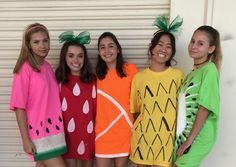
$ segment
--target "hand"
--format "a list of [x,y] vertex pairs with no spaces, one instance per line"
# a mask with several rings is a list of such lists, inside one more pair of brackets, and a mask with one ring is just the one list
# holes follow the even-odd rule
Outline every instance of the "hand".
[[32,141],[30,140],[26,140],[28,141],[24,141],[23,144],[23,148],[26,153],[34,155],[35,153],[36,155],[36,148]]
[[177,151],[177,155],[178,157],[183,155],[185,152],[186,151],[189,149],[190,149],[192,142],[188,140],[187,140],[181,145],[180,145]]

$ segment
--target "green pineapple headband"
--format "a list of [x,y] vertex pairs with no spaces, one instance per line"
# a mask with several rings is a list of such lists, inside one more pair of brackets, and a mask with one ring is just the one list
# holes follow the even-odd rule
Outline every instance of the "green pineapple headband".
[[74,35],[73,31],[65,31],[67,32],[63,32],[59,37],[59,41],[60,43],[65,42],[74,42],[81,45],[88,44],[89,44],[91,40],[89,32],[85,31],[82,32],[77,36]]
[[179,17],[179,15],[176,17],[175,17],[173,21],[169,24],[169,16],[165,15],[160,15],[162,16],[157,17],[154,22],[154,25],[159,29],[158,31],[154,33],[154,37],[158,32],[166,31],[176,36],[180,31],[181,29],[180,28],[183,23],[183,19]]

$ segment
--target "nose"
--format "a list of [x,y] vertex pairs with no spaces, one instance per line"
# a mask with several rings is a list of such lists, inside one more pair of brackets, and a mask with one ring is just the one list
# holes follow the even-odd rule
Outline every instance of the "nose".
[[105,53],[109,53],[109,47],[106,47],[105,49]]
[[45,48],[47,44],[43,42],[40,42],[40,46],[41,48]]
[[166,52],[167,51],[167,47],[163,46],[162,48],[162,52]]

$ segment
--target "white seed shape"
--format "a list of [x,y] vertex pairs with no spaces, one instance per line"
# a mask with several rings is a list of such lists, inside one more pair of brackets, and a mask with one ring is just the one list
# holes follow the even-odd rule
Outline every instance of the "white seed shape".
[[67,109],[67,102],[65,96],[62,101],[62,106],[61,104],[62,111],[66,111]]
[[73,89],[73,92],[74,96],[79,96],[81,91],[80,92],[80,88],[78,84],[76,83]]
[[92,133],[93,131],[93,121],[91,120],[87,126],[87,131],[88,133]]
[[85,148],[84,141],[82,140],[79,145],[77,149],[78,154],[80,155],[84,154],[85,150]]
[[67,130],[69,131],[67,132],[74,132],[75,130],[75,123],[74,118],[71,118],[68,124]]
[[88,100],[86,100],[83,106],[83,113],[86,114],[89,112],[89,105]]
[[96,98],[96,89],[95,85],[93,85],[92,92],[92,97],[93,99]]

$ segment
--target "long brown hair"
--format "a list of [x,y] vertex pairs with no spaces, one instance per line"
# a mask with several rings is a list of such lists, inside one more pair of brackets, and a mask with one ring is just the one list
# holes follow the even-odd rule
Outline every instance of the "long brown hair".
[[211,60],[216,66],[219,72],[220,70],[220,68],[222,60],[222,54],[220,42],[220,35],[218,31],[212,27],[207,25],[202,25],[204,26],[200,26],[197,30],[196,28],[195,32],[197,31],[201,31],[206,33],[208,37],[210,46],[215,46],[215,50],[211,53],[209,55],[209,60]]
[[34,23],[29,25],[28,25],[25,30],[23,34],[22,46],[21,47],[20,54],[17,60],[16,64],[14,68],[13,73],[18,73],[25,61],[29,61],[28,62],[33,69],[35,71],[39,72],[40,70],[40,64],[39,60],[35,57],[30,48],[30,42],[32,34],[39,32],[44,32],[47,36],[49,40],[49,33],[47,28],[43,25],[39,23]]

